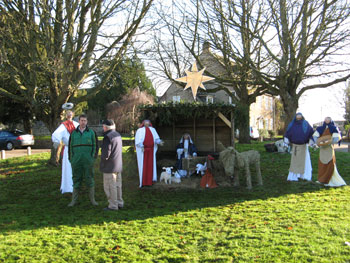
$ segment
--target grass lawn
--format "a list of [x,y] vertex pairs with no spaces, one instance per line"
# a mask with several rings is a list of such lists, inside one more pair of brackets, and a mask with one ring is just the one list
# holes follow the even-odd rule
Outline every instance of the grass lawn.
[[[106,199],[103,191],[102,178],[96,162],[96,200],[101,204],[97,207],[91,207],[86,194],[80,197],[80,202],[76,207],[68,208],[70,194],[60,195],[60,168],[53,168],[46,165],[50,154],[43,154],[0,161],[0,262],[213,262],[350,262],[350,247],[344,243],[350,240],[350,192],[348,186],[335,189],[326,188],[311,182],[286,182],[290,158],[288,154],[268,153],[264,151],[263,143],[254,143],[250,145],[236,145],[239,151],[255,148],[261,152],[264,187],[258,187],[253,183],[253,190],[249,191],[244,188],[220,187],[216,189],[196,190],[162,190],[149,188],[138,189],[138,179],[136,162],[133,154],[124,153],[123,195],[126,205],[124,209],[117,212],[105,212],[101,209],[106,206]],[[350,154],[337,152],[337,167],[346,182],[350,183]],[[311,151],[313,170],[313,182],[317,177],[317,164],[318,152]],[[240,182],[244,186],[244,177]]]

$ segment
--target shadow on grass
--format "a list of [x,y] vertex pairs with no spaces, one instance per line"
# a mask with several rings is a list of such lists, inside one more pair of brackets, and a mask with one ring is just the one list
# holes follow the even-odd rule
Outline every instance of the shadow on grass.
[[[50,154],[42,154],[24,158],[17,158],[0,162],[0,232],[28,230],[47,227],[88,225],[93,224],[101,225],[110,222],[141,220],[167,215],[175,215],[180,212],[230,205],[255,200],[265,200],[271,198],[277,198],[281,196],[299,194],[318,191],[325,188],[313,182],[290,182],[286,181],[290,158],[289,154],[266,153],[260,144],[255,145],[237,145],[238,150],[242,151],[253,147],[261,152],[261,168],[264,182],[264,186],[257,186],[253,180],[253,190],[249,191],[242,187],[238,188],[228,187],[219,187],[215,189],[193,190],[186,190],[177,188],[162,190],[151,188],[138,189],[138,178],[136,161],[133,154],[124,154],[123,195],[125,202],[125,208],[116,212],[106,212],[101,209],[108,204],[103,189],[102,174],[98,172],[98,162],[95,166],[96,200],[101,204],[97,207],[90,206],[86,192],[79,197],[80,203],[71,209],[66,206],[70,202],[71,194],[62,195],[59,191],[61,176],[60,168],[46,166]],[[340,173],[347,182],[350,178],[350,169],[347,165],[350,161],[350,155],[346,153],[337,153],[337,165]],[[317,164],[318,152],[311,152],[313,168],[313,181],[317,179]],[[245,185],[244,178],[241,178],[241,185]]]

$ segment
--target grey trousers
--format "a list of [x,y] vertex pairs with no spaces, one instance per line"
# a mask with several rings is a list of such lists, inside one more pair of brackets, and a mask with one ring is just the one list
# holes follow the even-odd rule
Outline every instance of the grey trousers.
[[121,173],[103,173],[104,190],[107,197],[109,203],[108,208],[117,210],[119,208],[117,207],[122,207],[124,206],[124,202],[122,198],[122,177]]

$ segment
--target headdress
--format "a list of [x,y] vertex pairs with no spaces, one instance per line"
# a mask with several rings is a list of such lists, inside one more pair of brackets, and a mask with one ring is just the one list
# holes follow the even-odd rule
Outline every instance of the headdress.
[[62,109],[66,110],[70,110],[73,109],[74,105],[73,103],[67,102],[68,103],[64,103],[62,106]]
[[152,125],[151,121],[146,119],[147,120],[145,120],[141,123],[140,128],[144,127],[145,125],[143,124],[147,121],[151,124],[148,126],[152,127]]

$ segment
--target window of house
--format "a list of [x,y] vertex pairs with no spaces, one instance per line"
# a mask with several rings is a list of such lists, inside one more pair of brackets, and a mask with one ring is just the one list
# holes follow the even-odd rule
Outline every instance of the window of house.
[[231,96],[228,97],[229,103],[229,104],[234,105],[235,105],[235,102],[234,104]]
[[259,129],[263,129],[264,127],[263,128],[264,124],[264,121],[261,117],[259,120]]
[[263,128],[268,129],[269,129],[269,120],[265,120],[265,127]]
[[273,111],[273,98],[270,98],[270,110]]
[[173,96],[173,102],[180,102],[181,100],[181,96],[177,95],[179,96]]
[[255,124],[256,122],[255,115],[251,115],[250,126],[257,126]]
[[265,109],[270,109],[270,97],[266,96],[265,99]]
[[274,129],[273,124],[273,119],[270,119],[270,129],[273,130]]
[[212,95],[208,95],[207,97],[206,95],[206,102],[209,103],[213,103],[214,101],[214,99]]

